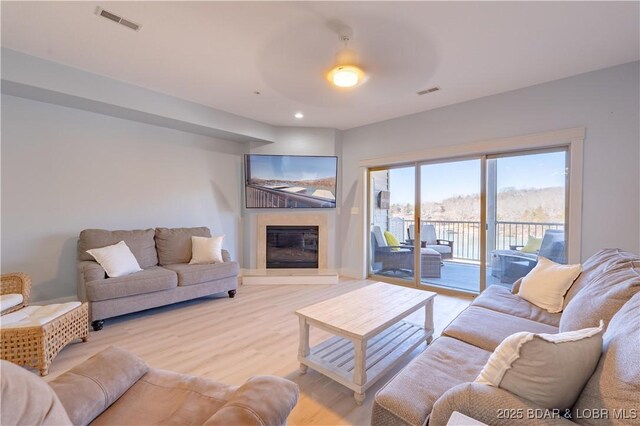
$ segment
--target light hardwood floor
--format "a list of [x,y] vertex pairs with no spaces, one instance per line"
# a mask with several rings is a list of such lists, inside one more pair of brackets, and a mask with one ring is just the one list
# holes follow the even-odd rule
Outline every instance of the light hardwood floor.
[[[299,384],[301,391],[300,400],[288,419],[290,425],[369,425],[374,394],[407,363],[402,363],[368,390],[363,405],[357,406],[349,389],[310,369],[306,375],[300,375],[297,359],[299,329],[294,310],[356,289],[375,281],[341,280],[338,285],[326,286],[295,285],[281,286],[240,286],[235,298],[206,298],[129,315],[106,321],[104,329],[98,332],[91,332],[87,343],[73,343],[63,349],[53,362],[46,380],[50,380],[108,346],[118,346],[136,353],[153,367],[206,377],[220,382],[239,385],[253,375],[273,374],[285,377]],[[470,298],[438,295],[435,300],[434,314],[435,336],[461,311],[469,304]],[[311,346],[331,336],[311,327]],[[424,309],[410,315],[409,320],[420,325],[424,324]],[[425,349],[424,343],[411,354],[410,358]]]

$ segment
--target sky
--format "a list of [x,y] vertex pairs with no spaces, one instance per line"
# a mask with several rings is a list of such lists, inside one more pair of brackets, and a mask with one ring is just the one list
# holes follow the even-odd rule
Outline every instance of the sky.
[[[512,187],[517,189],[532,188],[540,188],[564,186],[565,182],[565,152],[559,152],[497,158],[497,184],[499,192],[505,188]],[[476,194],[480,192],[480,159],[425,165],[421,166],[421,179],[422,201],[439,202],[446,198]],[[414,204],[415,179],[414,168],[390,169],[391,198],[390,203]]]
[[251,178],[275,180],[301,180],[336,177],[336,157],[288,156],[274,156],[250,155],[251,171]]

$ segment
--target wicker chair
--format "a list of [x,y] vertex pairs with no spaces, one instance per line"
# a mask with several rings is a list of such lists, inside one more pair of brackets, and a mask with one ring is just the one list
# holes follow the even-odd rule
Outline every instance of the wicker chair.
[[407,246],[390,246],[381,244],[375,232],[371,232],[372,263],[378,265],[375,271],[379,273],[390,272],[406,273],[414,270],[414,262],[413,247]]
[[28,305],[31,289],[31,277],[27,274],[19,272],[11,273],[0,275],[0,295],[13,294],[21,294],[23,298],[22,302],[19,304],[6,309],[0,312],[0,316],[20,309]]
[[[68,306],[67,310],[43,324],[31,324],[14,326],[3,321],[0,330],[2,344],[0,352],[2,359],[18,364],[38,369],[42,376],[48,374],[48,370],[51,363],[60,350],[73,340],[79,338],[86,342],[88,335],[88,307],[86,303],[73,302],[57,306]],[[2,294],[21,293],[23,297],[23,303],[1,312],[9,318],[12,312],[16,312],[20,309],[27,311],[36,310],[36,306],[27,307],[30,292],[31,280],[27,274],[21,273],[2,274],[0,289]]]

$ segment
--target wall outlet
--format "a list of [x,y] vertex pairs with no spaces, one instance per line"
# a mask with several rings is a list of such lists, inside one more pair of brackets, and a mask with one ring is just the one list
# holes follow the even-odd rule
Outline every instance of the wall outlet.
[[354,215],[358,215],[359,213],[359,208],[357,207],[352,207],[351,210],[351,214]]

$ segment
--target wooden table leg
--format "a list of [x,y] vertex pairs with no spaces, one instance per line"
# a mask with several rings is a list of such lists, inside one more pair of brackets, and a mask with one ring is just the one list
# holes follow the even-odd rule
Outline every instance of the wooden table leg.
[[[300,334],[299,341],[299,359],[304,358],[308,356],[310,352],[309,339],[309,325],[304,317],[299,317]],[[303,375],[308,371],[308,366],[300,362],[300,370]]]
[[[366,340],[354,340],[354,349],[355,351],[353,377],[354,383],[361,386],[365,384],[367,379],[366,370]],[[365,398],[365,392],[360,393],[356,391],[354,395],[357,404],[361,405]]]
[[430,298],[426,303],[425,306],[425,324],[424,329],[432,334],[426,339],[427,345],[431,343],[433,339],[434,327],[433,316],[433,312],[434,298]]

